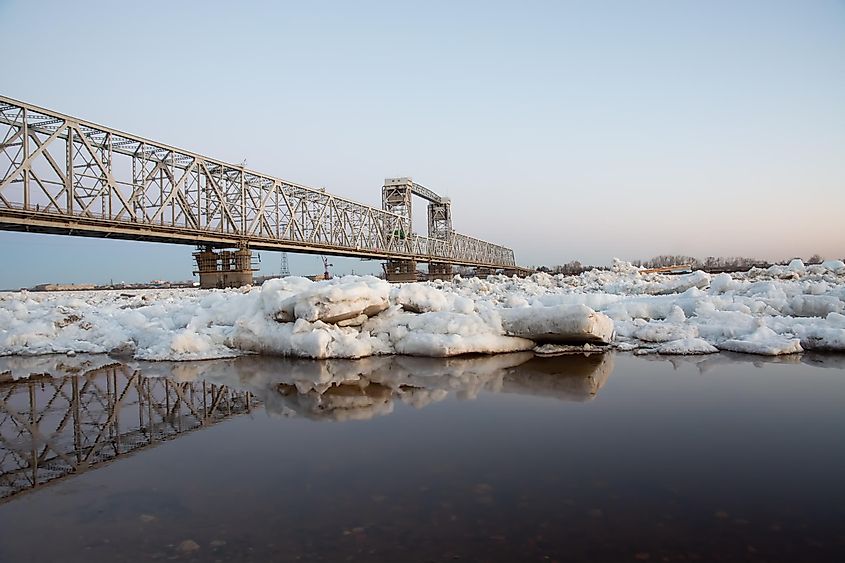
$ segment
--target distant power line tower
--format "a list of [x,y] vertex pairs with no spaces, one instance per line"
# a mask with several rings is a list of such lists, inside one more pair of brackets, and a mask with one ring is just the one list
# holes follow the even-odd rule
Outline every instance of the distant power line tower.
[[291,275],[289,269],[288,260],[288,256],[286,252],[281,252],[280,271],[280,277],[285,277]]

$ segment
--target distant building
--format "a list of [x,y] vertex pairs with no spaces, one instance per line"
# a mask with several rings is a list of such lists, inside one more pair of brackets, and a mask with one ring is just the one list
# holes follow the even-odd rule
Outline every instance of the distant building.
[[34,291],[83,291],[96,289],[96,286],[92,284],[38,284],[31,289]]

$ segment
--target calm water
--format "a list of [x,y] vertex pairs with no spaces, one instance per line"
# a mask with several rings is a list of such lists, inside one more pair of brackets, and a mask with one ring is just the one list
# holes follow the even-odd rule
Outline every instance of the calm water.
[[0,376],[0,561],[255,561],[278,560],[329,561],[845,561],[845,357],[829,355],[782,358],[776,361],[733,355],[672,359],[615,355],[534,359],[530,353],[485,358],[442,360],[395,358],[318,362],[255,358],[183,364],[107,364],[106,358],[0,358],[0,371],[51,374],[18,381]]

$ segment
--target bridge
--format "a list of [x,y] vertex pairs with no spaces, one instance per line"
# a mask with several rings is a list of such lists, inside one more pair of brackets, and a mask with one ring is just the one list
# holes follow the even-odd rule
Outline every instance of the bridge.
[[[428,263],[431,276],[450,276],[452,266],[469,266],[484,272],[522,273],[511,249],[453,231],[451,201],[407,178],[387,178],[382,189],[382,208],[377,208],[246,168],[8,98],[0,95],[0,229],[6,230],[197,245],[196,268],[203,287],[237,286],[252,282],[252,250],[288,251],[385,260],[385,272],[391,281],[411,280],[416,274],[417,262]],[[415,234],[412,227],[412,195],[428,201],[428,236]]]

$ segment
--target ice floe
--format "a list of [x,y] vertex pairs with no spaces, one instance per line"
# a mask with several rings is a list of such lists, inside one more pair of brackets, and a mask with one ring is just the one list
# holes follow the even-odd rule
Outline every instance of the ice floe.
[[525,278],[498,276],[395,285],[373,277],[350,276],[318,282],[295,276],[266,282],[263,286],[236,290],[167,290],[35,293],[26,291],[0,294],[0,356],[81,353],[102,353],[147,360],[198,360],[238,356],[252,353],[315,358],[358,358],[396,354],[446,357],[473,353],[488,354],[527,351],[546,343],[567,345],[588,343],[663,355],[705,354],[718,350],[767,355],[791,354],[805,350],[845,352],[845,264],[836,259],[809,266],[797,260],[789,264],[731,274],[710,275],[699,271],[683,275],[650,274],[619,260],[608,270],[591,270],[575,277],[537,273]]

